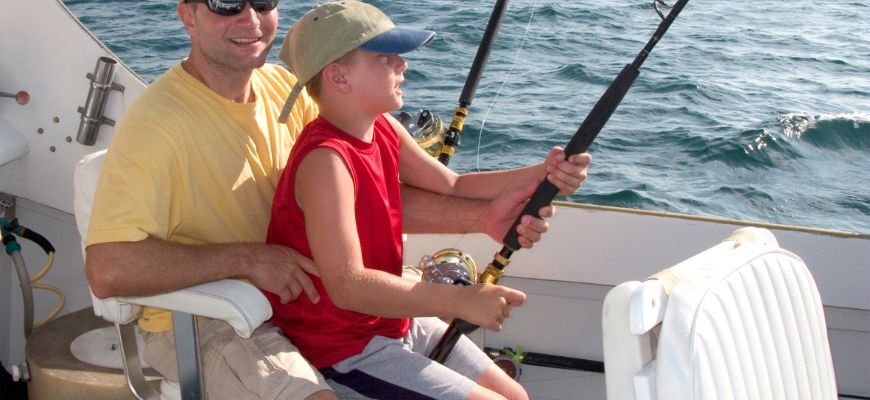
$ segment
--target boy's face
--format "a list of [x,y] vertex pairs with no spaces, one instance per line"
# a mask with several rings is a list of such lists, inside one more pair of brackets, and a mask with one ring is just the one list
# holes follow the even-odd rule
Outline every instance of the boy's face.
[[348,70],[347,78],[353,94],[361,100],[357,103],[375,115],[396,110],[402,107],[403,103],[401,85],[404,80],[403,74],[409,64],[399,55],[386,55],[368,51],[362,49],[358,49]]

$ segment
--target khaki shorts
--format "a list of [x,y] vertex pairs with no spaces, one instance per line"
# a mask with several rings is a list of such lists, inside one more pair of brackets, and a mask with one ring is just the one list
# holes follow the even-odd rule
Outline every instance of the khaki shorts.
[[[321,374],[306,361],[279,329],[269,322],[256,329],[249,340],[238,336],[229,324],[218,320],[201,319],[198,323],[200,351],[204,388],[209,399],[303,399],[320,390],[331,390]],[[178,376],[173,331],[160,333],[145,333],[145,348],[143,356],[146,362],[163,376],[177,382]]]

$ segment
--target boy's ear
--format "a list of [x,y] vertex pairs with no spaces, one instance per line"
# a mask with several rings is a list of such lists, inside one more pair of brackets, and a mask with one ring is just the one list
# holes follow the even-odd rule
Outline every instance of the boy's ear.
[[350,86],[345,75],[345,68],[340,64],[336,63],[332,63],[323,68],[321,73],[322,83],[327,86],[332,90],[344,94],[348,93],[350,90]]

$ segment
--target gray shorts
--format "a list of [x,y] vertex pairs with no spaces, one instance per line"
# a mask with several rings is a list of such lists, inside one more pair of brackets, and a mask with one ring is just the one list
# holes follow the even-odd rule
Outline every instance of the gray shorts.
[[[320,390],[331,390],[317,370],[306,361],[281,331],[270,322],[263,323],[248,340],[237,335],[229,324],[219,320],[200,319],[198,322],[200,353],[205,394],[210,399],[256,400],[267,399],[303,399]],[[145,333],[146,344],[143,356],[150,366],[169,379],[178,382],[178,376],[173,331],[161,333]]]
[[478,377],[493,364],[483,351],[464,335],[460,339],[443,366],[429,359],[427,355],[436,345],[448,325],[436,318],[414,318],[409,331],[401,340],[377,336],[370,341],[362,353],[342,361],[330,367],[321,369],[322,373],[341,399],[432,399],[461,400],[466,398]]

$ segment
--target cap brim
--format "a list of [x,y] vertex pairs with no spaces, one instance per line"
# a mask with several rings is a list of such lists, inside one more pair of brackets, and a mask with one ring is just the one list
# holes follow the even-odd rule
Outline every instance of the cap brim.
[[412,51],[427,44],[433,40],[435,36],[435,32],[426,30],[418,30],[395,27],[379,35],[360,46],[362,49],[383,54],[400,54]]

